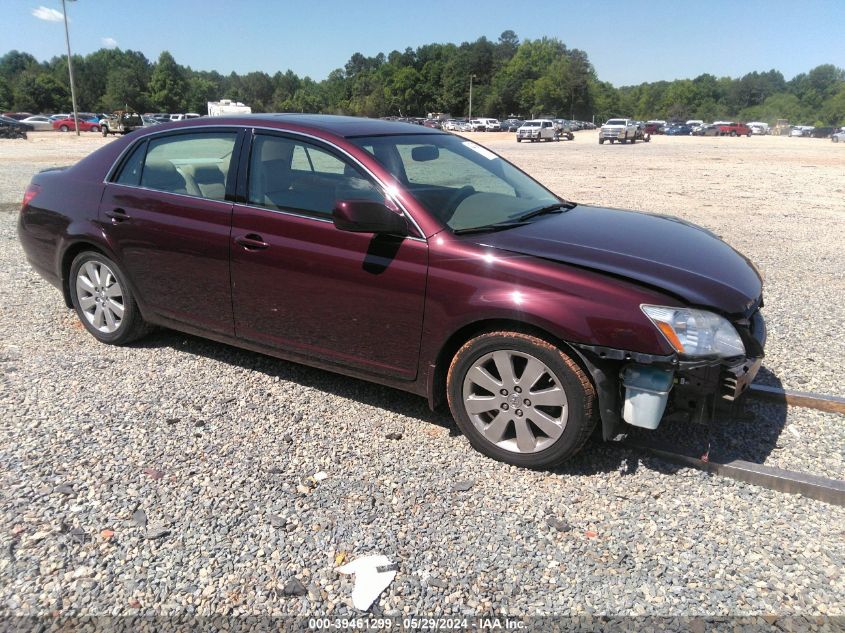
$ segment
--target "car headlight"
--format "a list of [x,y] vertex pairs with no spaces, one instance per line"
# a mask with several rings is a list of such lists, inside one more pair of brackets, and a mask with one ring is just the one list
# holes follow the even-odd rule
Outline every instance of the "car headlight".
[[650,305],[643,304],[641,309],[678,353],[688,357],[700,357],[713,356],[721,358],[735,357],[745,354],[745,347],[734,326],[726,319],[714,313],[702,310]]

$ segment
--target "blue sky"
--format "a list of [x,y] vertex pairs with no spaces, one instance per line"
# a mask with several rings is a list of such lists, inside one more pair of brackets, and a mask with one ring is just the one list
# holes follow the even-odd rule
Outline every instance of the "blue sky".
[[[342,67],[355,51],[369,55],[428,43],[472,41],[483,35],[494,41],[506,29],[514,30],[522,41],[550,35],[587,52],[601,79],[619,85],[696,76],[705,72],[736,77],[754,70],[778,69],[788,78],[826,62],[845,67],[845,0],[711,0],[707,2],[592,0],[514,2],[510,0],[487,0],[483,2],[382,0],[314,0],[310,2],[283,2],[247,0],[142,0],[131,2],[108,0],[80,0],[68,3],[73,53],[87,54],[105,45],[140,51],[154,61],[162,50],[169,50],[180,64],[221,73],[288,70],[320,80],[335,68]],[[27,51],[42,60],[64,53],[64,39],[60,0],[3,0],[4,24],[0,25],[0,55],[12,49]]]

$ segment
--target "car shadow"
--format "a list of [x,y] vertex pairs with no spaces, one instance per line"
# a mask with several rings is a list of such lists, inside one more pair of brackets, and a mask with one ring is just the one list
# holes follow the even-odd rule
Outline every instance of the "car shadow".
[[[446,407],[431,412],[425,398],[385,386],[284,360],[171,330],[159,329],[132,346],[139,348],[170,348],[308,387],[401,415],[426,424],[434,424],[447,430],[450,436],[459,436],[460,432]],[[744,396],[739,401],[719,410],[710,426],[679,420],[664,420],[656,431],[627,427],[627,438],[641,444],[658,445],[668,450],[696,457],[708,454],[710,461],[721,462],[740,460],[763,464],[773,450],[779,449],[779,440],[786,423],[786,403],[759,400]],[[560,475],[585,476],[616,471],[622,476],[634,474],[640,467],[666,474],[673,474],[685,468],[655,456],[644,450],[591,439],[578,454],[559,466],[542,471]],[[763,366],[756,381],[780,389],[781,381]]]
[[157,329],[142,340],[132,344],[133,347],[154,349],[168,347],[181,352],[195,355],[236,367],[259,372],[268,376],[291,382],[413,418],[423,423],[435,424],[448,430],[451,436],[459,436],[460,432],[447,410],[431,411],[426,399],[394,388],[258,353],[184,333],[166,329]]

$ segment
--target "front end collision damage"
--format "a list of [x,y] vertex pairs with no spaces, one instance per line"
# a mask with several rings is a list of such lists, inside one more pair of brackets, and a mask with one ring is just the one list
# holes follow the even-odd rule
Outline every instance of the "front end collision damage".
[[590,373],[597,391],[603,438],[607,442],[623,432],[622,422],[651,429],[656,428],[666,413],[678,413],[684,415],[692,422],[709,423],[719,403],[731,403],[744,393],[755,377],[762,363],[766,334],[765,323],[757,310],[750,318],[735,323],[746,347],[746,356],[728,359],[686,360],[675,354],[662,356],[591,345],[570,344],[570,348],[576,353]]

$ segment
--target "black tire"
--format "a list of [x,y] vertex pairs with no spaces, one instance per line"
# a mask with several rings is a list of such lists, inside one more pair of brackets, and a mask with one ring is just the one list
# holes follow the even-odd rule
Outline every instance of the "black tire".
[[[589,438],[597,422],[597,409],[595,389],[584,371],[563,351],[545,340],[528,334],[506,331],[495,331],[480,335],[464,344],[455,355],[450,365],[447,378],[447,396],[451,411],[460,429],[476,450],[496,460],[528,468],[542,468],[556,465],[575,455]],[[503,350],[530,355],[545,365],[550,371],[566,396],[568,414],[562,434],[546,448],[533,452],[518,452],[501,447],[484,436],[469,416],[464,405],[463,390],[467,374],[480,359],[490,353]],[[525,419],[529,419],[530,412],[526,412]]]
[[[103,343],[114,345],[123,345],[136,340],[147,334],[151,329],[149,325],[145,323],[126,279],[117,264],[99,252],[93,251],[85,251],[76,256],[71,266],[68,282],[72,303],[82,324],[94,338]],[[122,292],[123,310],[123,315],[115,331],[108,333],[97,329],[87,318],[80,304],[79,292],[77,288],[77,279],[83,266],[89,263],[94,263],[106,266],[112,273]]]
[[66,125],[61,125],[58,129],[62,132],[67,132],[69,131],[69,127]]
[[603,144],[605,139],[601,138],[600,137],[598,141],[600,145]]
[[631,144],[634,144],[636,141],[636,136],[635,136],[629,140],[630,145]]
[[736,131],[731,131],[730,134],[731,137],[736,137],[737,135]]
[[93,127],[89,130],[94,133],[99,133],[100,129],[99,126],[91,126]]
[[107,126],[105,125],[104,124],[101,128],[102,135],[103,137],[107,137],[109,133],[109,130]]

